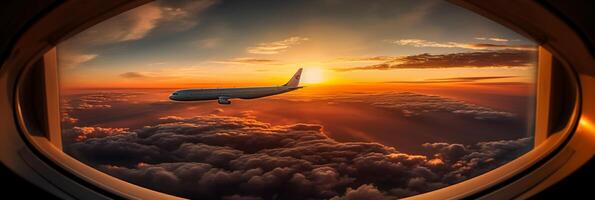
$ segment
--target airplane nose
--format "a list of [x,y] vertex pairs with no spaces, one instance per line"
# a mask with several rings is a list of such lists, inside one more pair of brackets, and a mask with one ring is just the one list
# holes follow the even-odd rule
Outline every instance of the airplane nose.
[[170,95],[169,98],[171,100],[176,100],[176,97],[174,95]]

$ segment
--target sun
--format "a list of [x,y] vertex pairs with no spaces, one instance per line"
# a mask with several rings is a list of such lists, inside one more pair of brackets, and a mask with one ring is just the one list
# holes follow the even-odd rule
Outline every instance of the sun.
[[301,82],[308,84],[313,84],[322,83],[324,80],[324,70],[318,67],[306,67],[304,69]]

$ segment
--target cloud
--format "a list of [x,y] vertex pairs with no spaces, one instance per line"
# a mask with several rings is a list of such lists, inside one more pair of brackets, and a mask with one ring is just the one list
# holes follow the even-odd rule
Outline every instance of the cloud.
[[513,78],[518,76],[484,76],[482,77],[460,77],[446,78],[428,79],[426,80],[429,81],[437,81],[456,82],[471,82],[485,80],[500,79],[509,78]]
[[64,98],[60,98],[60,121],[63,129],[64,128],[70,128],[79,121],[79,119],[71,115],[72,110],[74,110],[74,108],[70,103],[70,99],[65,97]]
[[277,54],[282,52],[293,46],[300,44],[305,41],[309,41],[309,38],[305,37],[294,36],[280,41],[276,41],[267,43],[261,43],[254,47],[250,47],[247,49],[248,53],[257,54]]
[[76,109],[80,110],[103,109],[107,109],[112,108],[112,103],[117,102],[121,102],[128,101],[132,98],[136,97],[140,93],[120,92],[104,92],[100,93],[95,93],[82,95],[75,99],[74,100],[66,98],[64,100],[62,109],[67,112]]
[[224,200],[261,200],[263,199],[259,197],[243,196],[237,195],[233,195],[231,196],[225,196],[221,199]]
[[80,103],[76,108],[82,110],[94,109],[98,109],[111,108],[111,105],[109,104],[90,103],[88,103],[82,102],[84,103]]
[[318,100],[326,100],[329,102],[353,102],[369,104],[376,107],[397,111],[406,117],[421,117],[438,113],[450,113],[464,117],[468,117],[476,120],[493,121],[511,120],[516,118],[518,114],[498,110],[460,100],[435,95],[431,95],[408,92],[370,92],[368,93],[361,93],[334,95],[317,96],[317,97],[308,96],[309,99],[315,98]]
[[400,152],[395,148],[372,142],[338,142],[327,136],[322,125],[304,124],[273,125],[253,119],[212,115],[187,118],[172,116],[163,117],[155,124],[120,134],[107,134],[103,137],[93,137],[79,142],[65,143],[65,152],[80,160],[116,177],[141,186],[187,198],[214,199],[317,199],[399,198],[425,192],[458,182],[484,172],[509,161],[531,148],[531,138],[478,143],[471,145],[440,143],[430,143],[424,144],[432,156],[414,155]]
[[487,51],[469,52],[445,54],[438,54],[434,55],[430,54],[421,54],[401,57],[379,64],[363,66],[342,68],[335,68],[336,71],[372,70],[412,69],[443,68],[478,67],[476,68],[487,67],[525,67],[534,63],[535,53],[530,51],[506,50],[497,50],[495,51]]
[[382,192],[378,190],[375,186],[366,184],[360,186],[356,189],[348,188],[344,196],[340,197],[334,197],[330,200],[363,200],[370,199],[383,200],[395,199],[394,197],[390,197],[386,195]]
[[173,27],[190,27],[195,25],[197,19],[189,19],[194,15],[199,14],[207,8],[216,3],[216,1],[206,0],[201,1],[184,1],[172,3],[172,2],[159,1],[143,5],[125,12],[102,22],[78,34],[65,42],[74,45],[90,46],[137,40],[144,38],[152,31],[160,25],[164,25],[164,23],[171,23]]
[[[516,50],[531,51],[535,51],[536,47],[533,45],[503,45],[499,44],[479,43],[470,43],[448,42],[441,43],[439,42],[429,41],[421,39],[403,39],[399,40],[389,41],[390,43],[404,46],[423,47],[446,48],[457,48],[477,50],[484,50],[505,49]],[[508,41],[508,40],[500,38],[486,38],[489,40],[501,42]]]
[[63,126],[67,127],[76,123],[80,120],[79,119],[73,116],[72,117],[70,112],[75,108],[71,106],[69,98],[63,97],[65,98],[60,98],[60,111],[62,126]]
[[369,62],[388,61],[392,61],[396,59],[398,59],[401,57],[393,56],[372,56],[368,57],[364,57],[348,58],[343,58],[337,59],[342,61],[361,62]]
[[58,49],[60,57],[59,55],[58,57],[59,61],[58,62],[61,68],[70,69],[76,68],[77,67],[82,64],[86,63],[94,59],[99,55],[95,54],[86,54],[78,52],[72,52],[65,50]]
[[392,81],[388,83],[454,83],[473,82],[487,80],[499,79],[514,78],[519,77],[517,76],[484,76],[482,77],[458,77],[444,78],[426,79],[422,81]]
[[74,124],[79,121],[79,119],[74,117],[72,117],[67,113],[69,112],[62,112],[61,115],[61,122],[64,123],[70,124]]
[[160,8],[150,4],[148,4],[132,10],[130,13],[125,14],[128,19],[133,22],[129,24],[132,25],[127,29],[123,29],[127,32],[118,32],[113,29],[111,30],[113,35],[110,35],[117,41],[122,41],[137,40],[146,36],[148,32],[155,28],[157,22],[162,16],[162,12]]
[[97,138],[104,137],[112,135],[116,135],[120,134],[129,133],[128,129],[126,128],[116,128],[94,127],[93,126],[87,127],[81,127],[75,126],[71,129],[69,129],[63,133],[64,137],[69,141],[74,141],[79,142],[84,141],[90,138]]
[[85,45],[83,46],[98,45],[119,42],[137,40],[146,36],[151,30],[155,28],[159,20],[163,18],[163,12],[157,3],[149,3],[123,13],[119,15],[104,21],[76,35],[72,38],[66,41],[67,45]]
[[108,19],[66,40],[59,45],[59,62],[61,67],[70,68],[74,68],[82,64],[98,57],[98,53],[91,53],[92,49],[99,46],[132,41],[143,39],[153,31],[160,27],[167,31],[180,31],[188,29],[197,25],[199,20],[193,16],[198,15],[206,9],[217,2],[213,0],[203,0],[201,1],[183,1],[174,3],[161,1],[146,4],[130,10]]
[[[135,80],[139,80],[146,81],[147,79],[151,79],[155,81],[159,81],[177,79],[181,77],[181,76],[177,74],[165,73],[162,72],[166,70],[160,69],[162,70],[146,71],[140,71],[142,72],[136,71],[126,72],[118,75],[118,76],[126,79]],[[183,72],[179,72],[182,70],[174,70],[177,72],[183,74]]]
[[119,75],[122,77],[127,78],[133,78],[131,79],[139,78],[143,78],[147,77],[147,76],[141,73],[137,72],[127,72]]
[[278,64],[277,61],[277,60],[270,59],[256,58],[233,58],[233,59],[221,61],[214,61],[215,63],[226,64],[245,64],[254,65],[273,64]]
[[506,42],[510,41],[509,39],[496,37],[487,37],[489,38],[483,37],[477,37],[473,39],[480,40],[487,40],[499,42]]
[[443,159],[447,163],[452,163],[450,171],[444,174],[443,180],[448,182],[455,181],[455,182],[464,180],[468,177],[476,176],[489,170],[489,166],[500,165],[507,163],[503,161],[513,159],[521,155],[523,153],[518,149],[523,149],[527,150],[532,146],[533,138],[521,138],[516,140],[504,140],[498,141],[482,142],[472,145],[468,145],[441,143],[425,143],[423,146],[434,152],[439,158]]

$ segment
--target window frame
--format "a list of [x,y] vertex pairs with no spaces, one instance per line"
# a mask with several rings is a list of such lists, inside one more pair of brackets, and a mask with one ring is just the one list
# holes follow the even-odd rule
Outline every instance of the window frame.
[[[570,119],[565,128],[555,134],[549,134],[547,129],[549,113],[545,111],[549,108],[549,94],[550,86],[547,77],[551,75],[552,54],[548,45],[539,46],[539,56],[537,82],[536,113],[540,113],[535,116],[535,147],[531,151],[500,167],[468,180],[441,189],[410,197],[408,199],[420,199],[433,198],[444,199],[477,197],[488,198],[511,198],[523,193],[529,188],[548,177],[576,152],[561,148],[571,137],[577,125],[581,107],[579,82],[576,76],[571,77],[575,87],[577,96]],[[47,42],[38,52],[31,52],[32,57],[25,57],[20,59],[37,60],[32,58],[40,58],[44,60],[45,69],[47,114],[49,131],[49,138],[32,135],[25,123],[25,119],[21,113],[22,107],[18,89],[14,90],[14,103],[15,114],[22,136],[33,148],[31,154],[23,153],[24,157],[40,155],[46,157],[49,161],[68,172],[108,193],[113,193],[120,197],[148,199],[156,198],[163,199],[181,199],[177,197],[137,186],[108,175],[82,163],[62,152],[60,126],[59,101],[56,51],[54,46],[59,42]],[[114,3],[111,7],[107,6],[87,14],[96,16],[86,18],[86,22],[82,18],[78,25],[74,26],[68,24],[60,27],[69,30],[58,33],[49,33],[56,41],[60,41],[93,25],[110,17],[143,4],[148,1],[135,1],[131,3]],[[57,20],[68,12],[67,8],[82,6],[80,2],[65,2],[47,15]],[[37,170],[41,176],[51,179],[56,174],[44,173],[47,169],[40,165]],[[54,24],[52,20],[41,21],[41,27],[46,27]],[[24,74],[33,64],[29,62],[20,74]],[[83,195],[75,189],[66,192],[74,195]],[[16,85],[17,89],[22,86],[22,75]],[[568,62],[561,60],[565,67],[570,68]],[[96,4],[107,3],[99,0],[93,0]],[[531,172],[530,176],[526,176],[527,172]],[[36,161],[29,161],[32,165]],[[69,185],[63,183],[57,185]],[[100,193],[98,196],[105,196]]]

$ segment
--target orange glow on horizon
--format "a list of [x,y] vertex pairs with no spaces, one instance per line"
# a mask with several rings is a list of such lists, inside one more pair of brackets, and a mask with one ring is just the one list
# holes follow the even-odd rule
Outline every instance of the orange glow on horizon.
[[323,69],[322,69],[318,67],[309,67],[305,68],[304,67],[304,71],[302,77],[301,83],[308,84],[317,84],[322,83],[326,81],[325,78]]
[[[66,89],[101,88],[202,88],[268,86],[284,84],[301,64],[293,64],[289,66],[269,66],[260,70],[246,68],[236,69],[216,68],[184,69],[172,67],[164,67],[156,71],[143,73],[137,77],[125,77],[119,72],[112,71],[108,73],[96,72],[90,74],[84,73],[67,73],[60,76],[69,78],[61,79],[61,85]],[[334,70],[334,68],[324,65],[315,65],[311,67],[306,65],[302,76],[301,85],[366,85],[399,84],[407,86],[416,85],[430,85],[435,86],[464,85],[489,84],[516,83],[529,84],[533,82],[532,77],[514,75],[520,73],[522,69],[507,69],[516,71],[508,72],[501,69],[466,69],[462,68],[446,69],[406,69],[384,70],[367,70],[343,72]],[[472,81],[457,81],[456,78],[475,77],[490,77],[492,76],[501,76],[506,78]]]

